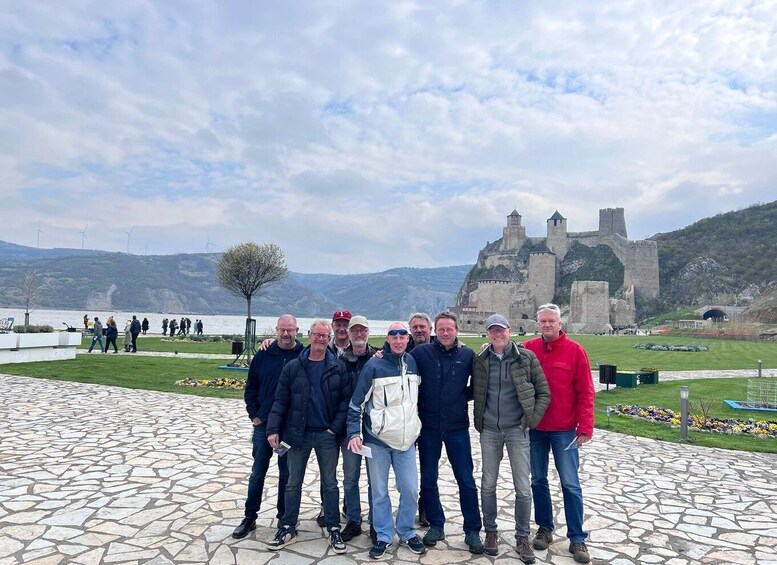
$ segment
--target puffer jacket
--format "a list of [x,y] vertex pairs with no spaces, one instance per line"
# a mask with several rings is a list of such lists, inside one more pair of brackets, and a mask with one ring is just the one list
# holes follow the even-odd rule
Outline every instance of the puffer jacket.
[[[544,374],[536,355],[521,345],[510,341],[510,376],[523,412],[520,425],[523,429],[533,429],[538,425],[549,405],[551,400],[550,390]],[[482,433],[491,354],[491,347],[488,347],[475,356],[472,369],[474,401],[474,424],[477,431]]]
[[[273,403],[267,422],[266,436],[279,434],[281,439],[294,448],[300,447],[303,441],[311,393],[309,378],[309,356],[310,348],[308,345],[302,352],[298,358],[286,364],[280,375]],[[324,412],[329,423],[329,428],[340,440],[344,437],[346,417],[351,390],[343,363],[327,350],[321,384],[326,405]]]
[[412,446],[420,434],[421,424],[418,414],[418,389],[421,378],[418,374],[416,364],[413,358],[407,354],[397,355],[392,352],[388,344],[383,347],[383,358],[373,357],[366,363],[359,376],[348,410],[347,435],[348,439],[362,436],[362,426],[366,443],[375,442],[404,452]]

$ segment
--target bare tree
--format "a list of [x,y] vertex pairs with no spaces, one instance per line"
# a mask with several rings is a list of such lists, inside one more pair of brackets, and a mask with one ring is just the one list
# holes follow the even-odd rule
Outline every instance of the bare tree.
[[29,320],[30,310],[35,308],[38,302],[40,291],[40,286],[38,280],[37,272],[34,268],[26,271],[22,279],[21,284],[22,297],[25,305],[25,318],[24,325],[29,326]]
[[251,301],[254,294],[267,284],[283,280],[288,272],[283,252],[280,247],[272,243],[259,245],[253,242],[245,242],[228,248],[222,255],[217,264],[217,280],[218,284],[237,296],[243,296],[247,302],[246,346],[247,356],[247,361],[250,365],[251,356],[253,352],[253,331],[249,331],[251,320]]

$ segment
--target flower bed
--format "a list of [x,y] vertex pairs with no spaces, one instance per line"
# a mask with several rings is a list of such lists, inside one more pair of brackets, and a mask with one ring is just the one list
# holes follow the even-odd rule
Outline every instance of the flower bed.
[[245,381],[238,379],[234,379],[227,377],[217,379],[200,379],[186,378],[175,382],[175,385],[180,386],[216,388],[244,389]]
[[[688,428],[695,431],[734,434],[749,434],[761,437],[768,437],[777,438],[777,422],[751,419],[744,420],[736,419],[724,419],[713,417],[706,417],[698,415],[689,415],[688,422]],[[645,408],[634,405],[628,406],[620,404],[608,407],[608,412],[654,422],[667,423],[674,427],[679,427],[681,423],[681,415],[669,409],[650,406]]]
[[697,352],[708,351],[708,346],[690,345],[668,345],[652,343],[638,343],[634,345],[635,349],[658,351],[674,351]]

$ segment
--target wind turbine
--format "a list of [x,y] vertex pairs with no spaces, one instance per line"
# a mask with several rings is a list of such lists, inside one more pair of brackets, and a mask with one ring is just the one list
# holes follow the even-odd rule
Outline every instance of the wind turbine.
[[88,228],[88,226],[87,224],[83,231],[80,232],[82,236],[82,249],[84,249],[84,242],[86,238],[86,232]]
[[129,254],[131,235],[131,234],[134,230],[136,226],[133,226],[130,230],[125,232],[127,235],[127,254]]
[[210,241],[209,236],[209,234],[206,230],[206,236],[207,240],[206,245],[206,253],[208,253],[210,247],[216,247],[216,245]]
[[40,234],[44,232],[40,229],[40,222],[37,231],[37,241],[36,248],[39,248],[40,240]]

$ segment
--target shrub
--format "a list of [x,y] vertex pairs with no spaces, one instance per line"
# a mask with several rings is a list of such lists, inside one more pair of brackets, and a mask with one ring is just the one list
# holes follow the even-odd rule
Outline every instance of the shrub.
[[53,333],[54,331],[53,327],[49,325],[22,325],[14,326],[12,330],[16,333]]

